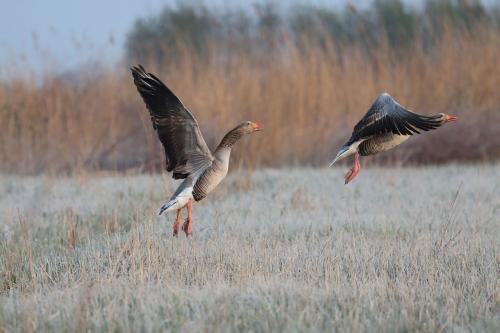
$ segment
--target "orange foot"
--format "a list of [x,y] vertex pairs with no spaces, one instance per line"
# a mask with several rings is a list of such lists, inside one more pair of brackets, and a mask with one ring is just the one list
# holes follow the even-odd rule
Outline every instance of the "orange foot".
[[347,184],[355,178],[359,172],[360,168],[360,164],[359,160],[360,156],[359,153],[356,153],[354,159],[354,166],[346,173],[345,178],[345,184]]
[[174,223],[173,230],[173,236],[176,237],[178,236],[179,229],[179,225],[176,223],[175,225]]
[[347,184],[353,180],[357,175],[360,172],[358,171],[360,170],[353,168],[349,170],[348,171],[345,176],[345,184]]
[[192,235],[192,224],[190,219],[186,219],[182,227],[182,229],[186,235],[186,237],[188,237]]
[[178,235],[179,229],[181,218],[181,210],[180,208],[177,212],[177,216],[173,226],[173,236],[176,237]]

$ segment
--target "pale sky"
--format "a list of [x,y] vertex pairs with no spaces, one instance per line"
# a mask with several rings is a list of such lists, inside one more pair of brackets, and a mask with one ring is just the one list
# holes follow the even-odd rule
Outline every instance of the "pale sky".
[[[147,17],[159,12],[166,4],[174,5],[181,0],[144,0],[140,1],[122,0],[0,0],[0,68],[14,65],[32,69],[44,67],[52,69],[57,66],[61,70],[71,69],[80,64],[98,59],[100,62],[114,64],[120,59],[123,54],[125,37],[136,19],[140,17]],[[190,0],[191,4],[203,4],[209,7],[219,7],[223,9],[227,7],[249,6],[257,2],[266,2],[266,0],[249,1],[235,0],[231,1],[217,0]],[[316,0],[311,3],[339,7],[344,5],[349,0]],[[271,1],[267,1],[286,5],[292,3],[301,2],[301,0]],[[371,0],[351,1],[350,2],[359,6],[366,6]],[[484,2],[492,3],[500,0],[488,0]],[[406,0],[417,5],[419,1]]]
[[114,62],[121,57],[123,50],[124,38],[136,18],[149,16],[160,10],[168,1],[160,0],[125,1],[121,0],[87,0],[83,1],[69,0],[18,0],[14,1],[0,0],[0,33],[0,64],[11,61],[22,62],[38,66],[50,60],[63,66],[69,68],[83,62],[99,58],[104,62]]

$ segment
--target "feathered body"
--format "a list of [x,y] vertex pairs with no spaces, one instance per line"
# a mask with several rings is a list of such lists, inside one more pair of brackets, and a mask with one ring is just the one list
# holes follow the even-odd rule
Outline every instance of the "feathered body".
[[215,159],[211,166],[204,171],[197,180],[195,185],[193,189],[193,197],[195,201],[199,201],[206,197],[225,177],[227,174],[229,166],[230,149],[228,149],[224,155],[226,156],[219,156],[218,157],[216,153]]
[[401,144],[407,140],[412,136],[408,135],[401,135],[390,133],[386,133],[377,135],[369,139],[362,141],[358,147],[358,151],[361,156],[367,156],[376,154],[393,148]]
[[235,128],[226,134],[213,155],[214,159],[212,160],[211,165],[201,170],[199,174],[194,174],[190,176],[181,184],[176,192],[160,209],[160,213],[171,211],[184,207],[190,198],[197,202],[205,198],[226,176],[228,171],[231,151],[232,146],[242,137],[247,133],[247,124],[245,123]]

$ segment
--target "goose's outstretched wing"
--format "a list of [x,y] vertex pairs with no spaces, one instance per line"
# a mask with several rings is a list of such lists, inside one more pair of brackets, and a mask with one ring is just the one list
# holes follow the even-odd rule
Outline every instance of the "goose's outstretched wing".
[[193,116],[169,88],[165,85],[154,75],[146,72],[143,66],[139,65],[131,68],[134,82],[149,111],[154,129],[156,130],[165,150],[167,171],[173,171],[173,179],[182,179],[187,177],[191,174],[200,172],[210,166],[214,159],[203,137],[196,120]]
[[417,114],[406,109],[399,104],[387,93],[383,93],[378,97],[364,116],[355,126],[351,137],[348,144],[356,142],[370,137],[374,135],[387,133],[391,132],[400,135],[411,135],[420,133],[419,130],[427,131],[439,127],[442,123],[439,115],[435,116],[425,116]]

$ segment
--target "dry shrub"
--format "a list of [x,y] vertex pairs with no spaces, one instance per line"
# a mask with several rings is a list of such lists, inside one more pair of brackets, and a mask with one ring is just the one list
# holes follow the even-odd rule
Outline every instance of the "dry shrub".
[[[235,151],[235,165],[249,167],[295,165],[325,165],[335,154],[340,145],[348,139],[352,127],[381,92],[388,91],[402,104],[422,114],[445,112],[459,115],[459,122],[420,137],[407,145],[372,161],[379,163],[398,160],[404,163],[441,163],[453,161],[489,161],[498,159],[500,143],[496,127],[499,119],[500,95],[496,92],[500,84],[500,68],[497,63],[500,52],[500,37],[494,30],[478,29],[469,34],[444,33],[436,47],[429,51],[416,44],[409,52],[396,52],[384,42],[365,50],[352,44],[319,46],[313,43],[302,49],[286,39],[280,49],[264,54],[260,52],[249,53],[236,49],[228,54],[221,54],[214,42],[203,61],[187,49],[178,59],[161,67],[147,66],[149,71],[156,73],[171,87],[198,118],[209,146],[214,148],[225,132],[241,121],[251,119],[264,123],[266,130],[243,142]],[[93,73],[82,73],[74,80],[48,75],[41,84],[21,79],[0,83],[0,171],[20,173],[56,173],[80,170],[160,170],[163,166],[163,152],[151,127],[147,112],[126,69],[130,64],[123,64],[122,70],[100,69]]]

